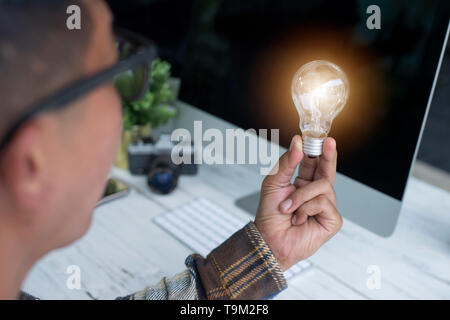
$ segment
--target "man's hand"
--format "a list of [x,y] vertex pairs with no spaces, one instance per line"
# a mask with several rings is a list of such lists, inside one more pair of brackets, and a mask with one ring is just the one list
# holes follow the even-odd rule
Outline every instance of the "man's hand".
[[[310,256],[323,244],[336,234],[342,225],[342,218],[337,209],[333,187],[336,170],[337,155],[335,139],[328,138],[324,141],[323,152],[321,158],[312,158],[304,157],[301,137],[297,135],[292,140],[289,150],[282,155],[278,163],[278,173],[268,176],[263,180],[259,207],[255,220],[255,224],[274,254],[282,270],[285,271],[298,262]],[[301,161],[298,177],[291,183],[292,176]]]

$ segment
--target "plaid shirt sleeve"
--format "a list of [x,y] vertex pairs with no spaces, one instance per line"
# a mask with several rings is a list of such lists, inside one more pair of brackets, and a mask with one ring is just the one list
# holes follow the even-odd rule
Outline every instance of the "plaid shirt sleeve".
[[170,279],[164,277],[160,282],[141,291],[119,299],[144,299],[148,300],[159,299],[266,299],[272,297],[287,287],[286,281],[280,268],[271,250],[260,234],[253,222],[250,222],[215,249],[205,258],[197,254],[193,254],[187,257],[185,263],[188,269]]
[[[235,233],[221,245],[215,249],[205,258],[197,254],[189,255],[185,262],[188,269],[171,278],[164,278],[155,285],[147,287],[143,290],[127,296],[116,298],[120,300],[149,300],[180,299],[186,300],[209,299],[266,299],[271,298],[287,287],[286,281],[276,260],[271,250],[252,221],[244,227]],[[18,298],[28,300],[37,298],[22,292]]]

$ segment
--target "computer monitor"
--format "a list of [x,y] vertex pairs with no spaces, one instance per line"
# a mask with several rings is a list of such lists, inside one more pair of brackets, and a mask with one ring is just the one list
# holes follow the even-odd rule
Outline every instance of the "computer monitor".
[[[214,1],[188,0],[180,2],[175,0],[161,1],[146,0],[131,2],[108,0],[113,9],[116,23],[146,35],[160,45],[161,56],[172,64],[174,75],[182,77],[180,99],[207,112],[215,126],[221,126],[219,118],[244,129],[280,128],[280,145],[287,147],[292,136],[299,133],[299,119],[291,98],[290,87],[293,75],[300,66],[312,60],[328,60],[340,66],[348,76],[350,85],[350,96],[346,106],[334,121],[330,135],[336,139],[339,153],[338,170],[335,185],[339,210],[343,216],[382,236],[391,236],[397,222],[406,186],[417,151],[448,36],[450,4],[447,0],[373,1],[354,0],[350,1],[319,0],[315,1],[284,0],[280,1],[240,0]],[[256,211],[259,195],[244,196],[237,204],[252,213]],[[379,7],[380,29],[368,20],[375,12],[369,6]],[[192,114],[191,120],[200,115]]]
[[[335,187],[340,211],[344,216],[381,236],[391,236],[397,222],[405,189],[416,154],[447,39],[449,26],[449,5],[447,1],[345,1],[223,1],[206,16],[194,11],[185,52],[183,58],[180,99],[243,128],[280,128],[280,145],[287,146],[291,137],[299,133],[298,116],[291,99],[290,86],[293,75],[300,66],[312,60],[329,60],[340,66],[347,74],[350,84],[350,97],[346,107],[334,122],[330,135],[336,138],[339,152],[338,171]],[[380,29],[368,29],[367,20],[372,14],[366,12],[369,5],[377,5],[380,9]],[[252,212],[256,209],[258,195],[250,195],[237,203]]]

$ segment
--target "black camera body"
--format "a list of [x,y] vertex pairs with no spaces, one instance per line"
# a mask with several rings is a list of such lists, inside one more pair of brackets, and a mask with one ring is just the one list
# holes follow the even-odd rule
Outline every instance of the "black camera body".
[[170,135],[166,134],[162,134],[156,142],[151,139],[147,139],[141,140],[136,143],[132,144],[128,148],[129,169],[132,174],[141,175],[147,175],[147,182],[150,188],[155,192],[165,194],[169,193],[175,189],[180,175],[192,175],[198,173],[198,165],[194,163],[195,155],[193,146],[191,145],[191,151],[189,155],[183,155],[191,160],[189,163],[184,163],[176,164],[171,160],[171,155],[174,145],[170,139]]

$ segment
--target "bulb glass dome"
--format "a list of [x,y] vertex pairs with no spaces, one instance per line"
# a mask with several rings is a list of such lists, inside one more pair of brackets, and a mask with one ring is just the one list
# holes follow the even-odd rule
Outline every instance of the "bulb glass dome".
[[291,88],[292,97],[300,118],[300,126],[304,139],[309,139],[310,144],[316,141],[311,147],[315,150],[306,150],[308,140],[304,141],[305,147],[305,151],[311,151],[309,155],[314,156],[320,156],[323,140],[327,137],[334,119],[343,109],[347,101],[349,94],[349,85],[348,80],[344,72],[336,65],[330,62],[322,60],[316,60],[303,65],[294,75]]

